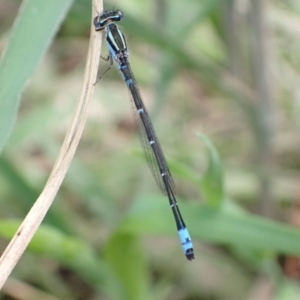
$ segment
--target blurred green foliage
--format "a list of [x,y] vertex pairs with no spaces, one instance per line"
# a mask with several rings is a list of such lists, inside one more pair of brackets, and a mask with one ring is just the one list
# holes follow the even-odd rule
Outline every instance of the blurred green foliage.
[[[160,194],[143,156],[130,112],[129,95],[116,69],[112,70],[98,83],[88,122],[72,165],[52,207],[35,237],[11,276],[30,287],[31,299],[41,292],[50,299],[258,299],[259,286],[272,287],[272,299],[296,299],[300,287],[291,281],[277,259],[300,254],[300,231],[287,224],[294,224],[292,212],[297,216],[299,158],[298,109],[299,56],[297,35],[300,6],[294,1],[274,1],[267,6],[263,17],[272,35],[266,36],[273,52],[267,59],[272,71],[270,90],[274,94],[276,113],[266,110],[253,74],[264,66],[255,63],[260,57],[251,43],[252,31],[245,24],[251,14],[251,4],[237,4],[232,0],[178,1],[118,1],[113,4],[125,13],[125,20],[119,24],[126,35],[132,67],[153,121],[176,183],[180,207],[194,242],[196,260],[189,264],[181,251],[174,223],[166,198]],[[0,86],[0,144],[3,149],[0,160],[0,245],[3,250],[43,188],[59,151],[81,87],[90,31],[91,2],[87,0],[67,1],[23,1],[24,9],[19,9],[20,2],[7,0],[0,4],[1,39]],[[261,195],[267,195],[276,211],[272,220],[264,217],[264,212],[257,209]],[[232,33],[228,22],[232,10],[242,26]],[[0,299],[15,299],[7,285],[3,289]],[[235,36],[240,52],[231,44]],[[100,71],[107,67],[101,60]],[[268,192],[263,190],[266,183],[270,188]],[[272,159],[265,164],[268,154]],[[113,7],[105,3],[106,10]],[[102,56],[108,51],[104,46]]]

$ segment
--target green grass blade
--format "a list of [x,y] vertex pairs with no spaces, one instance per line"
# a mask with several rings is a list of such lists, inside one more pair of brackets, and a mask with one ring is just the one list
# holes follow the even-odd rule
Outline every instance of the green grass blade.
[[216,207],[220,206],[225,198],[224,195],[223,171],[222,165],[217,151],[211,142],[207,137],[202,134],[198,134],[198,137],[204,142],[207,147],[208,151],[208,166],[206,171],[200,183],[202,192],[205,200],[208,205]]
[[73,0],[54,0],[50,1],[30,0],[26,0],[23,4],[15,23],[7,47],[0,63],[0,149],[1,151],[11,130],[16,116],[18,105],[20,95],[25,85],[33,74],[39,63],[44,55],[68,10]]
[[[37,255],[49,257],[64,266],[69,268],[78,274],[78,276],[96,288],[102,286],[104,291],[111,299],[115,299],[117,292],[117,282],[113,274],[108,266],[95,252],[86,242],[81,239],[69,236],[50,226],[42,225],[37,232],[28,246],[28,250]],[[16,220],[0,220],[0,237],[9,239],[13,236],[20,225],[21,222]]]

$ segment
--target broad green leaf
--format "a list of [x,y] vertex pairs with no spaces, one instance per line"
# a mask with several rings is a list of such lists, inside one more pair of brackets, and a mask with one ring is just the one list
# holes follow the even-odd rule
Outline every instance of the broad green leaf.
[[[196,240],[205,241],[212,243],[225,244],[230,246],[245,247],[255,250],[266,250],[281,253],[300,255],[300,230],[274,221],[268,220],[249,214],[243,212],[239,213],[196,204],[178,203],[195,245]],[[140,234],[163,235],[172,235],[177,238],[177,233],[172,214],[169,209],[167,201],[161,197],[152,197],[145,200],[137,202],[121,226],[125,230]]]
[[201,190],[204,196],[206,203],[211,206],[218,207],[221,205],[225,197],[224,196],[223,170],[217,150],[215,149],[213,145],[208,138],[201,134],[198,134],[198,137],[204,142],[208,149],[208,166],[206,171],[202,179],[200,184],[201,186]]
[[54,0],[50,1],[30,0],[25,0],[22,5],[18,16],[13,27],[7,47],[0,63],[0,150],[2,150],[6,140],[10,133],[16,117],[20,95],[24,87],[32,75],[45,54],[73,0]]

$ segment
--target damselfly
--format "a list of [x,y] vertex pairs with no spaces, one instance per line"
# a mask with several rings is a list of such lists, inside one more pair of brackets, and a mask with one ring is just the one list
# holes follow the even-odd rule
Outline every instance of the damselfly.
[[108,59],[110,62],[110,66],[104,73],[108,71],[113,64],[114,59],[117,63],[129,90],[134,104],[136,122],[137,122],[142,144],[147,158],[148,163],[157,183],[161,190],[168,198],[175,220],[183,251],[189,261],[195,258],[191,239],[180,212],[178,206],[175,196],[175,185],[159,142],[156,136],[153,126],[146,108],[143,103],[132,71],[128,59],[128,52],[125,38],[123,34],[118,28],[115,22],[120,21],[124,18],[123,12],[119,10],[111,10],[98,15],[94,20],[95,31],[106,30],[106,42],[109,52]]

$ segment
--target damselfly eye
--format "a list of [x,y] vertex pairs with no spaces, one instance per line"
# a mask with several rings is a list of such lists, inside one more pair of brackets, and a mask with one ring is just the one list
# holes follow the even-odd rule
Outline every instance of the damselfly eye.
[[103,30],[106,23],[106,20],[101,20],[100,16],[96,16],[94,19],[94,23],[93,21],[95,28],[95,30],[98,31]]
[[116,10],[117,15],[118,13],[119,19],[120,20],[122,20],[124,17],[124,15],[122,11],[120,10]]

